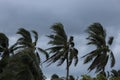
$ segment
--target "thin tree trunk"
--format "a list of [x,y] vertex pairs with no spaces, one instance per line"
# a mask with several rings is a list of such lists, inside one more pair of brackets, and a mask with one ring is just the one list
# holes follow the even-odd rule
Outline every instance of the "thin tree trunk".
[[67,66],[66,70],[67,70],[66,76],[66,80],[68,80],[69,74],[69,64],[68,60],[68,56],[67,54],[67,58],[66,62]]
[[103,67],[103,75],[106,76],[105,67]]

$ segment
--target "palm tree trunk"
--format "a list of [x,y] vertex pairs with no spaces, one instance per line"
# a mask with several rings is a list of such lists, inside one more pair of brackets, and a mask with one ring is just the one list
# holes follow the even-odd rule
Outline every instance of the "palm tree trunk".
[[66,70],[67,70],[66,76],[66,80],[68,80],[69,74],[69,64],[68,60],[68,56],[67,54],[67,58],[66,62],[67,66]]

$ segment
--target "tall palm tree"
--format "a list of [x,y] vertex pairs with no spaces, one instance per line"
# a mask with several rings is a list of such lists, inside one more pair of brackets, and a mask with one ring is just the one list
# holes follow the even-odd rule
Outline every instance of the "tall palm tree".
[[50,58],[46,61],[50,64],[49,65],[52,63],[56,63],[54,62],[59,61],[57,66],[58,66],[62,65],[66,60],[66,71],[67,69],[66,78],[68,80],[69,74],[69,68],[74,58],[75,62],[74,66],[75,65],[76,66],[78,62],[78,58],[77,54],[78,56],[78,51],[74,46],[74,42],[73,38],[75,37],[71,36],[69,37],[71,38],[68,38],[64,30],[64,26],[60,23],[58,23],[54,24],[51,28],[53,30],[53,34],[52,34],[48,36],[50,39],[49,43],[47,43],[52,45],[53,46],[47,49],[49,52],[50,54],[51,52],[51,57],[48,57]]
[[97,48],[84,56],[83,55],[83,59],[85,56],[84,63],[88,63],[92,61],[93,61],[89,67],[88,70],[91,71],[91,70],[96,69],[96,72],[103,71],[101,72],[105,72],[105,67],[108,62],[109,58],[111,62],[111,66],[112,68],[115,64],[115,60],[114,55],[110,48],[110,45],[111,47],[113,41],[113,37],[109,37],[108,43],[106,40],[106,31],[105,31],[100,23],[95,23],[91,25],[90,25],[87,30],[86,30],[89,35],[87,38],[88,41],[89,39],[88,45],[93,45]]
[[11,46],[9,46],[9,40],[7,36],[3,33],[0,33],[0,58],[1,56],[0,63],[0,74],[2,72],[4,67],[6,66],[8,59],[10,55],[10,54],[14,54],[14,51],[18,48],[16,46],[17,44],[16,43]]

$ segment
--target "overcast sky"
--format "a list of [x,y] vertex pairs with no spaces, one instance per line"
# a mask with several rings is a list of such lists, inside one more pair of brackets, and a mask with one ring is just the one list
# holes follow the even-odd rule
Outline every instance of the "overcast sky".
[[[90,46],[86,46],[87,41],[85,40],[86,36],[85,32],[84,32],[87,27],[91,24],[95,22],[97,22],[101,23],[106,30],[109,36],[111,35],[115,37],[114,44],[113,42],[113,47],[111,47],[114,52],[116,59],[116,61],[118,61],[120,54],[119,55],[120,49],[119,51],[120,45],[120,0],[0,0],[0,32],[2,32],[8,35],[10,39],[11,44],[16,40],[16,36],[15,34],[18,29],[22,27],[30,30],[33,29],[37,31],[38,31],[40,38],[39,42],[39,46],[46,49],[48,40],[45,36],[51,32],[50,27],[52,25],[57,22],[62,22],[68,35],[74,35],[75,37],[76,48],[80,49],[79,50],[79,57],[83,56],[85,54],[90,51],[91,51]],[[46,76],[51,76],[52,74],[56,73],[60,75],[65,75],[65,65],[58,67],[58,68],[53,65],[52,66],[45,68],[43,68],[43,70]],[[71,68],[71,72],[70,73],[75,75],[76,76],[86,73],[87,73],[86,69],[88,68],[88,65],[84,65],[83,67],[83,61],[82,59],[78,59],[80,60],[77,67],[74,70],[72,66]],[[119,62],[116,62],[116,66],[114,67],[115,69],[119,69],[118,64],[119,66]]]

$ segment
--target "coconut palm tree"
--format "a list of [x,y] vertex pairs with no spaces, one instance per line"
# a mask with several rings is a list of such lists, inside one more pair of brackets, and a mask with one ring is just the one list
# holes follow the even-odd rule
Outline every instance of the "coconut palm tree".
[[91,25],[90,25],[87,30],[86,30],[89,35],[87,38],[87,40],[88,40],[90,41],[86,44],[91,45],[93,45],[97,48],[84,56],[82,57],[85,58],[84,61],[84,63],[88,63],[92,61],[93,61],[89,67],[88,70],[90,71],[94,69],[96,69],[96,72],[103,71],[101,72],[105,72],[105,67],[108,62],[109,58],[111,62],[111,66],[112,68],[115,64],[115,60],[114,55],[111,49],[110,50],[110,46],[111,46],[113,41],[113,37],[109,37],[108,42],[106,40],[106,31],[105,31],[100,23],[95,23]]
[[47,43],[52,45],[53,46],[45,50],[48,50],[51,55],[47,61],[49,64],[49,65],[56,62],[57,61],[59,61],[57,66],[58,66],[62,65],[66,60],[66,71],[67,69],[66,79],[68,80],[69,74],[69,68],[74,58],[75,62],[74,66],[75,65],[76,66],[78,62],[78,58],[77,54],[78,56],[78,51],[74,46],[74,42],[73,38],[75,37],[71,36],[70,37],[69,39],[64,30],[64,26],[60,23],[58,23],[54,24],[51,28],[53,31],[53,33],[47,37],[51,38],[50,39],[49,43]]

